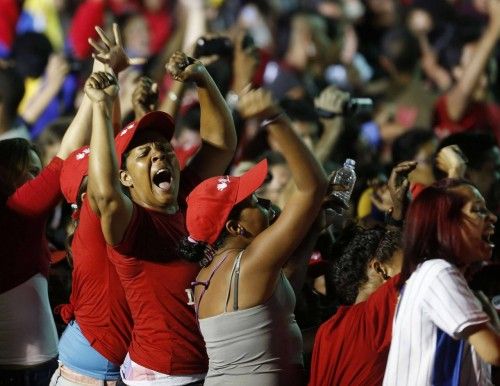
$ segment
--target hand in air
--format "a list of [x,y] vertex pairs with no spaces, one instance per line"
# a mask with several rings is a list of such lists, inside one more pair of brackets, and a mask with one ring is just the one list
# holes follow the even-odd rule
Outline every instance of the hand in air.
[[94,102],[104,102],[108,104],[112,104],[118,93],[119,88],[118,86],[116,77],[108,73],[104,72],[94,72],[86,81],[84,89],[87,96]]

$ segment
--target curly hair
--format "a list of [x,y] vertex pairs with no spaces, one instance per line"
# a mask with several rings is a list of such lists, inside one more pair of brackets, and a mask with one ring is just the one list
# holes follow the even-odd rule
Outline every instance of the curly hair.
[[354,304],[360,287],[368,281],[367,271],[367,267],[370,261],[374,259],[380,262],[386,262],[391,260],[395,251],[401,248],[401,232],[396,229],[386,229],[378,226],[370,229],[366,229],[354,224],[353,224],[344,229],[339,239],[334,245],[333,268],[333,283],[335,288],[335,292],[339,299],[341,304],[350,305]]

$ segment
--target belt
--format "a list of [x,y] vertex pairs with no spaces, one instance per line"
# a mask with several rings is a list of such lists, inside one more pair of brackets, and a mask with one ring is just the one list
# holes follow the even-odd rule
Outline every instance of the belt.
[[90,377],[73,371],[62,365],[58,368],[62,377],[70,381],[86,385],[115,386],[117,382],[116,380],[101,380]]

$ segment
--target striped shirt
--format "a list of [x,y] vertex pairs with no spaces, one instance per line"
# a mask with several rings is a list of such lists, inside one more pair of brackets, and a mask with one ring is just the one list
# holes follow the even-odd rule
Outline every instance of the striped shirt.
[[[489,318],[482,310],[480,305],[469,288],[463,276],[455,266],[444,260],[434,259],[422,263],[408,280],[400,298],[393,326],[393,335],[383,385],[419,385],[444,384],[433,379],[436,366],[449,365],[450,349],[442,350],[442,333],[447,335],[451,344],[462,338],[462,333],[467,327],[488,322]],[[453,385],[491,385],[490,376],[490,367],[484,363],[464,338],[457,356],[459,364],[454,366],[459,370]]]

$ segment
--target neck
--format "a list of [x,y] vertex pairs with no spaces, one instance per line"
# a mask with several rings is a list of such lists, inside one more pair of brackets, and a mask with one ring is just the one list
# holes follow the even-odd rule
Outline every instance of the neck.
[[218,248],[216,254],[219,255],[225,254],[227,252],[233,250],[244,250],[247,246],[248,244],[243,240],[239,240],[241,239],[240,237],[236,237],[228,236],[224,242],[221,247]]

